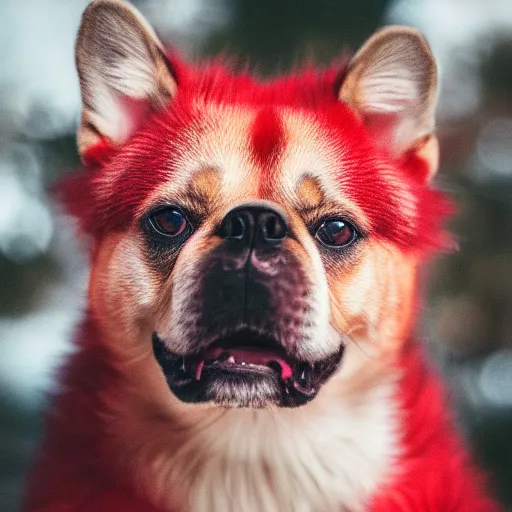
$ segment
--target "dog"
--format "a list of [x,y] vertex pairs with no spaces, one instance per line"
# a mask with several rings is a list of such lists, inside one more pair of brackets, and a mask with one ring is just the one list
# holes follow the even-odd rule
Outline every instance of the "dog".
[[450,203],[431,183],[438,167],[438,144],[435,133],[437,67],[426,40],[414,29],[399,26],[381,29],[347,62],[319,72],[311,69],[263,83],[245,73],[234,73],[219,59],[194,68],[166,50],[140,13],[122,0],[95,0],[84,11],[76,45],[76,61],[82,95],[82,112],[77,141],[84,169],[56,187],[63,203],[91,244],[91,270],[86,314],[75,338],[76,350],[60,373],[59,387],[46,419],[46,433],[29,481],[23,512],[391,512],[492,512],[500,510],[454,428],[442,385],[416,335],[421,270],[432,255],[453,245],[442,224],[451,211]]

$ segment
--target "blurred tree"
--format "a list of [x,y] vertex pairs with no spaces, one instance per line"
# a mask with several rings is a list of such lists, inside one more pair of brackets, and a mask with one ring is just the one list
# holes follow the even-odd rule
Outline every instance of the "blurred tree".
[[[431,301],[434,305],[432,325],[435,337],[451,349],[452,353],[446,372],[452,382],[460,382],[465,390],[456,395],[461,421],[467,432],[477,460],[490,471],[496,492],[506,505],[512,507],[512,438],[512,407],[483,400],[480,393],[478,378],[489,353],[512,345],[512,203],[512,168],[507,168],[507,162],[511,161],[512,147],[495,143],[491,151],[492,155],[503,167],[502,172],[497,174],[486,168],[478,153],[482,132],[495,119],[510,121],[512,117],[512,98],[509,93],[512,87],[512,38],[509,34],[501,34],[494,39],[480,71],[482,97],[479,109],[472,117],[453,121],[440,127],[442,164],[446,187],[452,191],[460,211],[452,224],[452,230],[460,240],[461,250],[457,253],[439,260],[429,282]],[[510,389],[502,389],[502,396],[510,401]],[[500,375],[496,375],[496,387],[500,385]],[[495,139],[499,140],[500,133],[495,133]]]
[[206,39],[203,50],[206,55],[214,55],[224,50],[251,59],[250,64],[256,64],[259,73],[270,74],[287,70],[313,55],[316,63],[326,63],[343,52],[345,48],[355,49],[379,26],[389,0],[367,0],[363,9],[359,0],[278,0],[225,0],[229,17],[229,23]]

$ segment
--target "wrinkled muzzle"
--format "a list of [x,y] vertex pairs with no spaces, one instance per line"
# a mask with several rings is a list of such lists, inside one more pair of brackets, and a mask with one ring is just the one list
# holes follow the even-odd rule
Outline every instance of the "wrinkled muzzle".
[[176,276],[180,283],[175,287],[173,303],[173,325],[167,329],[157,329],[153,337],[155,355],[163,370],[170,388],[179,399],[189,402],[214,402],[225,406],[248,407],[262,407],[272,404],[291,407],[303,404],[314,398],[322,385],[332,374],[339,364],[343,350],[342,343],[332,344],[321,338],[332,335],[324,320],[329,317],[321,308],[313,270],[306,253],[296,250],[299,246],[285,216],[275,204],[240,205],[227,213],[214,235],[220,241],[208,254],[200,256],[193,272]]

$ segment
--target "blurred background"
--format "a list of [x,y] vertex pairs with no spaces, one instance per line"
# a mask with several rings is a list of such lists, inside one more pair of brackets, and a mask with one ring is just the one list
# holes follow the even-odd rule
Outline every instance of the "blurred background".
[[[420,28],[428,37],[439,63],[441,78],[439,121],[442,157],[439,186],[455,196],[461,214],[451,224],[460,241],[461,252],[438,259],[430,270],[424,330],[433,354],[450,381],[459,422],[481,464],[491,470],[496,493],[512,511],[512,0],[240,0],[136,0],[136,4],[156,28],[161,37],[191,60],[225,51],[241,64],[246,59],[261,76],[270,76],[297,66],[310,58],[323,65],[348,48],[356,49],[379,25],[408,24]],[[74,137],[79,110],[79,92],[73,58],[74,38],[86,0],[0,0],[0,262],[0,511],[14,512],[19,509],[22,480],[41,433],[41,414],[56,365],[70,349],[69,338],[83,306],[88,264],[70,233],[71,220],[62,218],[47,193],[48,184],[79,166]]]

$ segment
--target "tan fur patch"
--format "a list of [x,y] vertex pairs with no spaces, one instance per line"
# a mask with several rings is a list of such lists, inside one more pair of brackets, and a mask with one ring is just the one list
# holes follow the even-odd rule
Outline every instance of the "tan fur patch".
[[311,177],[305,177],[301,182],[297,190],[297,193],[300,204],[299,209],[312,209],[319,208],[324,199],[324,194],[317,180]]
[[180,197],[180,203],[188,208],[192,211],[202,216],[206,216],[211,213],[212,209],[218,201],[218,197],[221,185],[221,179],[219,171],[213,167],[207,167],[198,171],[191,176],[187,185],[187,189]]

